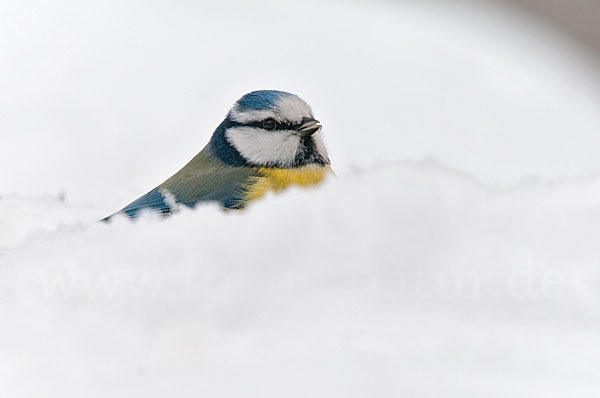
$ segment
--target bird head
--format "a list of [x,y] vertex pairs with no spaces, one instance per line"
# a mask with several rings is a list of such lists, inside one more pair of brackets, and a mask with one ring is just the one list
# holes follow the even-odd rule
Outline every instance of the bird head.
[[325,166],[329,164],[328,156],[323,142],[320,122],[314,118],[311,108],[304,100],[293,94],[281,91],[269,90],[249,92],[241,98],[233,105],[226,118],[216,130],[211,141],[213,151],[217,157],[229,164],[239,166],[293,168],[311,165]]

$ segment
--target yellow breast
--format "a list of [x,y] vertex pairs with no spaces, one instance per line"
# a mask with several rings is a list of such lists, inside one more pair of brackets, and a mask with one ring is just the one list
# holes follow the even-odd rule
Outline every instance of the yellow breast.
[[318,184],[324,180],[328,173],[332,173],[330,166],[307,165],[302,167],[289,169],[277,168],[258,168],[259,177],[255,177],[253,183],[248,187],[245,199],[246,202],[255,200],[263,196],[270,191],[280,191],[292,185],[305,186],[309,186]]

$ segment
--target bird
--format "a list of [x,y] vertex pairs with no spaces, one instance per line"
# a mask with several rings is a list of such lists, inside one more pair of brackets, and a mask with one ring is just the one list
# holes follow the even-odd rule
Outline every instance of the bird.
[[250,203],[259,199],[269,192],[279,192],[291,186],[309,187],[319,184],[333,173],[327,151],[323,140],[322,125],[313,115],[311,107],[302,98],[289,92],[274,90],[261,90],[248,93],[236,101],[220,124],[213,133],[207,145],[180,170],[155,188],[102,221],[110,221],[114,215],[123,214],[133,219],[145,212],[151,212],[166,216],[171,215],[184,206],[193,208],[199,203],[216,202],[225,210],[242,210]]

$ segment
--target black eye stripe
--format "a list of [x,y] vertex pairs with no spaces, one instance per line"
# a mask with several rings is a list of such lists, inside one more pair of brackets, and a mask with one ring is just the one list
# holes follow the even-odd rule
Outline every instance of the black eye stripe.
[[[243,123],[231,121],[230,126],[233,127],[248,127],[264,129],[268,131],[293,130],[298,130],[302,124],[296,123],[287,122],[283,123],[270,118],[263,120]],[[275,128],[271,129],[266,129],[264,125],[265,121],[271,119],[275,121]]]

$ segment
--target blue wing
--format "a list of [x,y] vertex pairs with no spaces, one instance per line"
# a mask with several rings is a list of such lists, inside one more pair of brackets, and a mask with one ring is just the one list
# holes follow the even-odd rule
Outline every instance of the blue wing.
[[[156,188],[123,208],[120,212],[126,213],[129,217],[133,218],[137,217],[139,212],[143,210],[151,210],[166,215],[172,212],[171,206],[167,203],[164,195]],[[108,221],[113,216],[111,215],[101,221]]]

